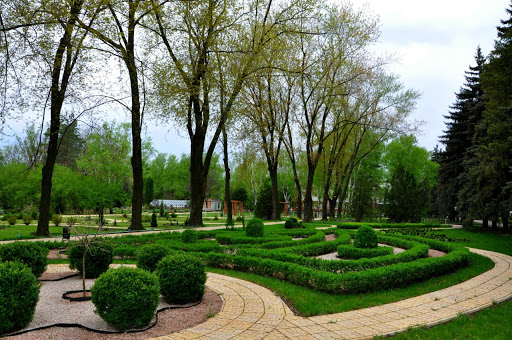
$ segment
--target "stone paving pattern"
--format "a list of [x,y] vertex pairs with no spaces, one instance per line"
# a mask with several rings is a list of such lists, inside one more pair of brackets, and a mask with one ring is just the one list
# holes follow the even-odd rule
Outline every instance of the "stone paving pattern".
[[[478,276],[457,285],[431,293],[380,306],[340,313],[306,318],[294,315],[284,302],[268,289],[247,281],[208,272],[207,285],[220,294],[224,301],[222,311],[204,323],[189,329],[154,339],[164,340],[179,339],[292,339],[370,339],[377,335],[389,335],[403,331],[410,327],[431,326],[446,322],[457,317],[461,313],[467,314],[472,313],[512,298],[512,256],[478,249],[470,249],[471,251],[491,258],[496,264],[494,268]],[[48,266],[48,272],[70,271],[66,264]]]

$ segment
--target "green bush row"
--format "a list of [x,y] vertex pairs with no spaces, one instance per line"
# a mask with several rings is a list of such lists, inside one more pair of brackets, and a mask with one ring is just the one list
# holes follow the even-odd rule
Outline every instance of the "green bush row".
[[357,229],[364,225],[367,225],[373,228],[429,228],[450,227],[450,225],[445,225],[437,223],[374,223],[352,222],[342,222],[337,224],[337,227],[341,229]]
[[298,246],[313,243],[322,242],[325,238],[325,234],[321,231],[319,231],[314,234],[306,238],[300,240],[296,240],[278,241],[264,243],[260,245],[254,245],[254,247],[261,248],[269,249],[273,249],[285,247]]
[[256,237],[244,236],[243,234],[236,232],[223,232],[225,233],[220,233],[216,235],[216,239],[219,243],[224,244],[259,244],[271,242],[276,241],[290,241],[292,237],[285,235],[271,234],[267,236],[261,237]]
[[[311,257],[336,251],[339,244],[346,244],[350,242],[350,236],[340,236],[337,240],[323,242],[302,246],[285,248],[267,251],[242,249],[238,251],[238,254],[243,255],[266,258],[298,264],[318,270],[321,270],[333,273],[345,273],[357,271],[361,271],[382,266],[394,264],[402,262],[410,262],[427,256],[428,252],[429,246],[416,242],[405,240],[395,237],[379,236],[379,240],[385,243],[402,248],[409,249],[404,252],[394,255],[389,255],[372,258],[371,259],[363,258],[356,260],[347,261],[339,260],[334,261]],[[342,241],[347,243],[341,243]]]
[[388,255],[393,255],[393,247],[384,246],[384,247],[371,248],[365,249],[367,248],[358,248],[354,246],[350,245],[343,245],[338,247],[337,252],[338,250],[338,257],[345,259],[354,259],[367,258],[371,258]]
[[469,260],[469,250],[460,248],[443,257],[422,259],[412,262],[402,263],[371,269],[365,271],[340,274],[310,268],[294,263],[273,260],[266,258],[214,253],[200,254],[207,266],[225,268],[246,272],[252,272],[259,275],[276,278],[314,289],[338,294],[371,291],[399,287],[434,276],[443,275],[467,264]]

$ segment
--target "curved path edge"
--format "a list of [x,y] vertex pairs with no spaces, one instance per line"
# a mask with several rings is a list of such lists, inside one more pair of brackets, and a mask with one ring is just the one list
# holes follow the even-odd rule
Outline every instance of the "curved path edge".
[[352,311],[306,318],[294,315],[284,302],[268,289],[247,281],[208,272],[207,285],[223,296],[224,306],[219,313],[204,323],[195,327],[155,339],[163,340],[180,339],[352,339],[369,339],[379,335],[389,335],[404,331],[411,327],[432,326],[452,320],[462,314],[473,313],[512,298],[512,257],[496,252],[470,248],[472,252],[488,257],[495,262],[495,268],[464,282],[438,291],[388,304]]

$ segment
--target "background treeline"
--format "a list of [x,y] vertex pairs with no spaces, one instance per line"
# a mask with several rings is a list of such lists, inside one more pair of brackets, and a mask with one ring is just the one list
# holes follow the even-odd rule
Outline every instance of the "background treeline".
[[512,11],[510,7],[507,11],[509,18],[501,21],[493,50],[486,58],[478,47],[475,57],[475,64],[466,72],[465,83],[457,94],[457,98],[446,118],[448,122],[442,141],[446,146],[445,150],[436,152],[435,159],[440,165],[436,199],[436,204],[439,214],[447,216],[452,220],[458,219],[470,225],[474,219],[483,220],[484,227],[488,227],[488,223],[492,220],[492,227],[496,228],[500,219],[505,229],[509,229],[509,215],[512,208],[512,73]]

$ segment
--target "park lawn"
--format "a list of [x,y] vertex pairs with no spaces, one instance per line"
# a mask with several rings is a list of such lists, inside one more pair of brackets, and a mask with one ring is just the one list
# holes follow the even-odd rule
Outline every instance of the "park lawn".
[[435,231],[436,234],[445,234],[449,238],[468,239],[470,242],[458,242],[456,243],[464,246],[499,252],[512,256],[512,233],[504,233],[500,231],[498,232],[484,231],[480,228],[475,228],[474,230],[450,229]]
[[393,339],[399,340],[432,339],[454,339],[477,340],[498,340],[512,339],[512,327],[510,321],[512,318],[512,301],[508,301],[480,311],[472,315],[461,315],[456,319],[447,323],[430,328],[423,327],[409,330],[406,332],[395,335]]
[[[41,238],[33,235],[37,229],[37,225],[31,225],[27,226],[23,224],[23,225],[6,226],[4,229],[0,229],[0,241],[9,240],[28,239]],[[62,237],[62,227],[50,226],[50,233],[57,237]]]

